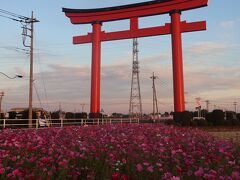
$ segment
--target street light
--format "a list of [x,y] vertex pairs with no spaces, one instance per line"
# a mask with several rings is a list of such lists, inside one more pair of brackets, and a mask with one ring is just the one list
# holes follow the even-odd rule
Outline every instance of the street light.
[[22,75],[16,75],[13,77],[11,77],[6,74],[2,72],[0,72],[0,74],[1,74],[10,79],[20,78],[24,78],[23,77]]
[[[22,75],[16,75],[13,77],[11,77],[6,74],[2,72],[0,72],[0,74],[1,74],[10,79],[20,78],[24,78],[23,77]],[[4,95],[4,92],[0,92],[0,120],[1,118],[2,108],[1,107],[2,103],[2,99]]]

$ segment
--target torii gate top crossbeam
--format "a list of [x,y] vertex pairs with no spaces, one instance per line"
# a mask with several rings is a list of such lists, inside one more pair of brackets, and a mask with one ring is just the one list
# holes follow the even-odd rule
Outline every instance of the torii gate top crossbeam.
[[93,9],[74,9],[62,8],[63,12],[65,12],[66,16],[70,18],[71,22],[74,24],[86,24],[96,22],[103,22],[119,20],[132,18],[135,17],[142,17],[156,15],[169,13],[174,10],[183,11],[189,10],[202,7],[207,6],[208,0],[154,0],[156,1],[152,1],[146,2],[133,4],[120,6],[103,8]]

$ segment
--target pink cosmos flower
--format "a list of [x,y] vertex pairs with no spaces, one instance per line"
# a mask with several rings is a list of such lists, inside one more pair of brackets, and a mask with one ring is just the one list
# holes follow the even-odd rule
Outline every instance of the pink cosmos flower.
[[140,172],[144,169],[143,168],[141,164],[137,164],[136,167],[137,171]]
[[42,157],[41,160],[43,163],[47,163],[50,159],[49,157]]
[[236,171],[234,171],[233,173],[232,171],[231,177],[235,180],[239,180],[240,178],[240,173]]
[[147,162],[144,162],[143,165],[147,166],[151,165]]
[[11,159],[12,161],[16,161],[17,157],[15,156],[14,155]]
[[18,169],[16,169],[11,173],[15,176],[17,176],[22,177],[23,173]]
[[112,176],[112,180],[118,180],[120,178],[120,174],[118,173],[113,173]]
[[180,180],[180,177],[176,176],[174,176],[170,179],[173,180]]
[[127,163],[126,159],[122,159],[122,163],[125,164]]
[[190,176],[194,173],[190,170],[188,170],[187,173],[188,176]]
[[217,177],[217,172],[214,170],[210,170],[210,173],[214,179],[215,178]]
[[204,175],[204,171],[202,167],[201,167],[196,171],[194,172],[195,176],[200,177],[202,177]]
[[165,172],[167,173],[164,173],[163,179],[171,179],[172,175],[173,174],[169,172]]
[[14,175],[12,173],[8,173],[7,176],[8,178],[12,178]]
[[231,165],[235,165],[236,161],[235,163],[235,159],[234,161],[229,161],[227,162]]
[[124,174],[122,175],[121,176],[121,180],[128,180],[128,176]]
[[148,166],[147,169],[147,171],[152,173],[154,170],[153,171],[153,166]]
[[4,174],[5,170],[4,168],[0,168],[0,174]]

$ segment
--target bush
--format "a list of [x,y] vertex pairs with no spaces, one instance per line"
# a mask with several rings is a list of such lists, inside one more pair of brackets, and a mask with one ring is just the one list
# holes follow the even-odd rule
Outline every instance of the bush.
[[100,113],[89,113],[89,118],[102,118],[102,114]]
[[236,114],[238,121],[240,121],[240,113],[238,113]]
[[213,124],[213,122],[212,118],[213,120],[212,113],[211,114],[210,112],[206,114],[206,120],[208,123],[209,124]]
[[208,122],[203,118],[196,121],[197,122],[197,126],[207,126],[208,124]]
[[187,111],[183,111],[185,112],[175,112],[174,115],[174,122],[177,123],[181,124],[183,126],[190,126],[191,122],[193,117],[191,112]]
[[212,114],[211,117],[210,121],[214,124],[212,125],[224,125],[224,120],[225,122],[224,117],[225,116],[223,111],[221,110],[215,110],[210,114]]
[[163,122],[165,123],[163,124],[167,125],[171,125],[180,126],[180,124],[175,122],[174,120],[168,120]]
[[240,120],[236,119],[232,119],[231,121],[232,125],[240,125]]
[[240,123],[236,113],[232,111],[227,111],[226,114],[226,120],[230,122],[232,126],[233,125],[239,125]]
[[195,127],[199,126],[198,125],[197,121],[193,121],[195,120],[191,121],[191,126]]
[[74,119],[75,118],[75,114],[71,112],[66,112],[65,117],[67,119]]

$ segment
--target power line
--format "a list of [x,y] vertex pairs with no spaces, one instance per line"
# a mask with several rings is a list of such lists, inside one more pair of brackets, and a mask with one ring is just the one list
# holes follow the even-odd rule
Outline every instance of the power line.
[[20,20],[6,16],[0,14],[0,16],[8,19],[20,22],[22,21]]
[[41,108],[43,108],[39,94],[36,87],[35,83],[33,81],[34,88],[39,102]]
[[25,16],[20,15],[15,13],[12,13],[12,12],[1,9],[0,8],[0,13],[7,15],[11,17],[15,17],[21,19],[22,20],[26,20],[24,21],[31,19]]

